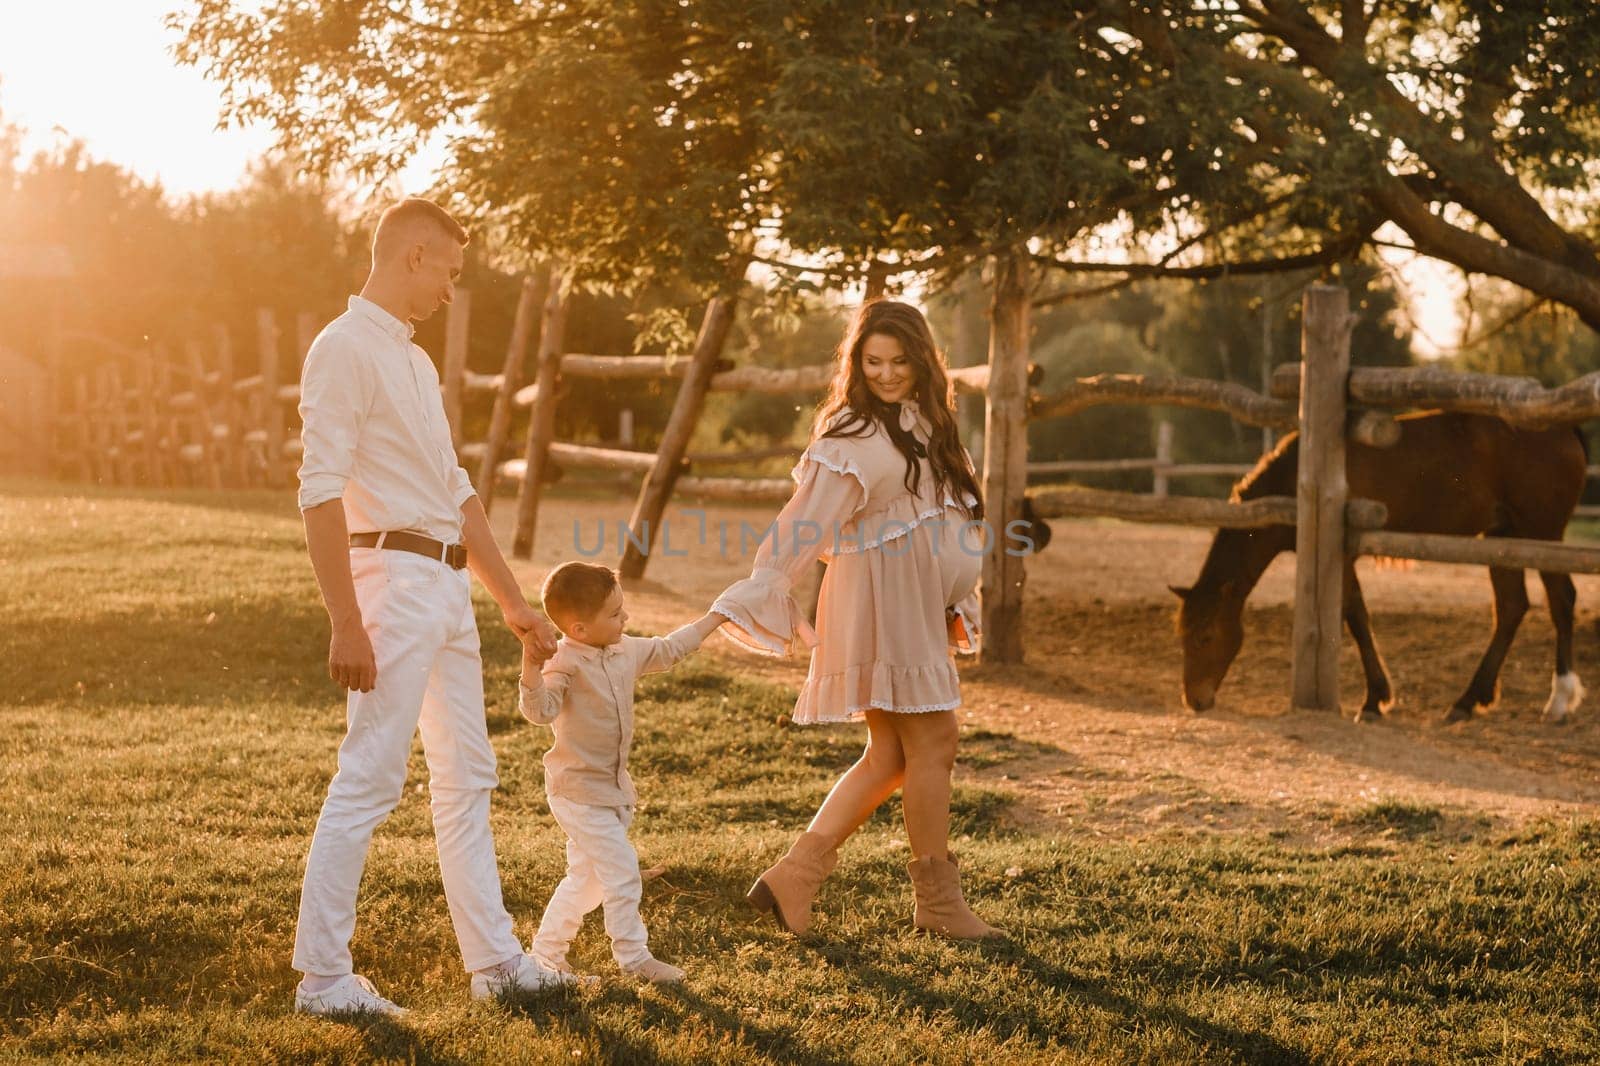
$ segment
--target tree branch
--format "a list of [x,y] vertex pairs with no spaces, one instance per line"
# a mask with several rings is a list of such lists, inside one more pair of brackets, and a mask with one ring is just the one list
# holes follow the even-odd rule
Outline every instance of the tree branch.
[[[1325,265],[1353,254],[1365,240],[1361,236],[1332,242],[1315,251],[1292,256],[1257,260],[1229,261],[1186,267],[1175,267],[1162,264],[1124,264],[1059,260],[1048,256],[1032,257],[1040,264],[1070,273],[1122,273],[1130,279],[1158,277],[1165,278],[1209,279],[1223,276],[1273,274]],[[1034,302],[1041,305],[1076,298],[1077,294],[1067,293],[1042,298]]]
[[1566,266],[1458,228],[1440,218],[1398,178],[1386,172],[1375,181],[1368,194],[1411,238],[1420,253],[1451,262],[1468,270],[1501,277],[1542,296],[1548,297],[1573,308],[1587,325],[1600,331],[1600,280],[1579,273]]
[[1362,53],[1343,48],[1304,10],[1287,11],[1278,0],[1265,0],[1265,9],[1241,5],[1241,11],[1261,29],[1291,46],[1304,62],[1351,97],[1366,97],[1381,107],[1394,133],[1431,166],[1465,207],[1495,229],[1508,244],[1579,271],[1600,276],[1600,261],[1593,246],[1559,226],[1508,169],[1494,156],[1490,142],[1456,142],[1450,139],[1379,71],[1374,69]]
[[[1420,253],[1456,264],[1466,270],[1497,276],[1573,308],[1585,323],[1600,331],[1600,279],[1572,268],[1564,256],[1545,257],[1510,244],[1497,242],[1450,224],[1429,210],[1425,201],[1414,192],[1406,179],[1378,164],[1365,196],[1410,236]],[[1275,64],[1249,58],[1231,50],[1223,50],[1220,57],[1228,70],[1240,76],[1261,79],[1280,92],[1302,113],[1320,124],[1328,135],[1344,127],[1341,119],[1302,77]],[[1519,195],[1528,195],[1517,185]]]
[[470,36],[490,38],[503,37],[532,32],[542,28],[578,21],[588,16],[588,12],[581,9],[524,19],[503,26],[492,28],[481,28],[474,26],[442,25],[423,21],[394,6],[385,5],[382,10],[393,19],[415,30],[426,33],[450,36]]

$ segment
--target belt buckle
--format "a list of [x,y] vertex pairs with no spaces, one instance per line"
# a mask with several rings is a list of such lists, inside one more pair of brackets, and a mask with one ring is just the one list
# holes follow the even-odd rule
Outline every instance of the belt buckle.
[[464,569],[466,564],[466,550],[463,544],[452,544],[445,547],[444,554],[442,561],[452,568],[457,570]]

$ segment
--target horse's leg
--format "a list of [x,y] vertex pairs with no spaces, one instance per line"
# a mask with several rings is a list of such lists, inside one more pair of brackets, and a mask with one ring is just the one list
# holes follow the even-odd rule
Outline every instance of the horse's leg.
[[1553,723],[1560,723],[1580,705],[1584,695],[1584,687],[1573,669],[1572,652],[1576,594],[1574,583],[1568,574],[1541,571],[1540,576],[1545,589],[1551,617],[1556,633],[1556,659],[1551,694],[1543,712],[1544,720]]
[[1443,718],[1447,723],[1470,719],[1478,707],[1492,707],[1498,696],[1500,671],[1517,629],[1529,606],[1523,570],[1491,567],[1490,575],[1494,593],[1494,628],[1491,640],[1467,688]]
[[1357,721],[1378,721],[1394,702],[1390,679],[1372,632],[1368,613],[1352,561],[1346,568],[1344,592],[1345,620],[1359,651],[1367,686],[1366,698],[1356,717]]

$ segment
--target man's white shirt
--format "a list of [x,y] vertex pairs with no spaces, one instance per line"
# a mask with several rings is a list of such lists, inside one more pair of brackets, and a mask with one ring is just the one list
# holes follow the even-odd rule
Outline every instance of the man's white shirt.
[[312,343],[302,373],[300,405],[303,447],[298,501],[302,511],[341,497],[350,533],[408,529],[450,544],[461,540],[460,506],[476,492],[455,454],[435,368],[423,350],[411,342],[413,328],[361,296],[351,296],[347,311],[327,325]]

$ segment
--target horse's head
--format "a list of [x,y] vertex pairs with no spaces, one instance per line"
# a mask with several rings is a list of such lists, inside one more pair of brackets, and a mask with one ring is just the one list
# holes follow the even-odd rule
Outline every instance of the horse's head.
[[1214,705],[1216,693],[1243,643],[1242,601],[1235,598],[1233,583],[1227,582],[1214,589],[1168,587],[1181,599],[1177,624],[1183,650],[1182,693],[1184,705],[1192,711],[1206,711]]

